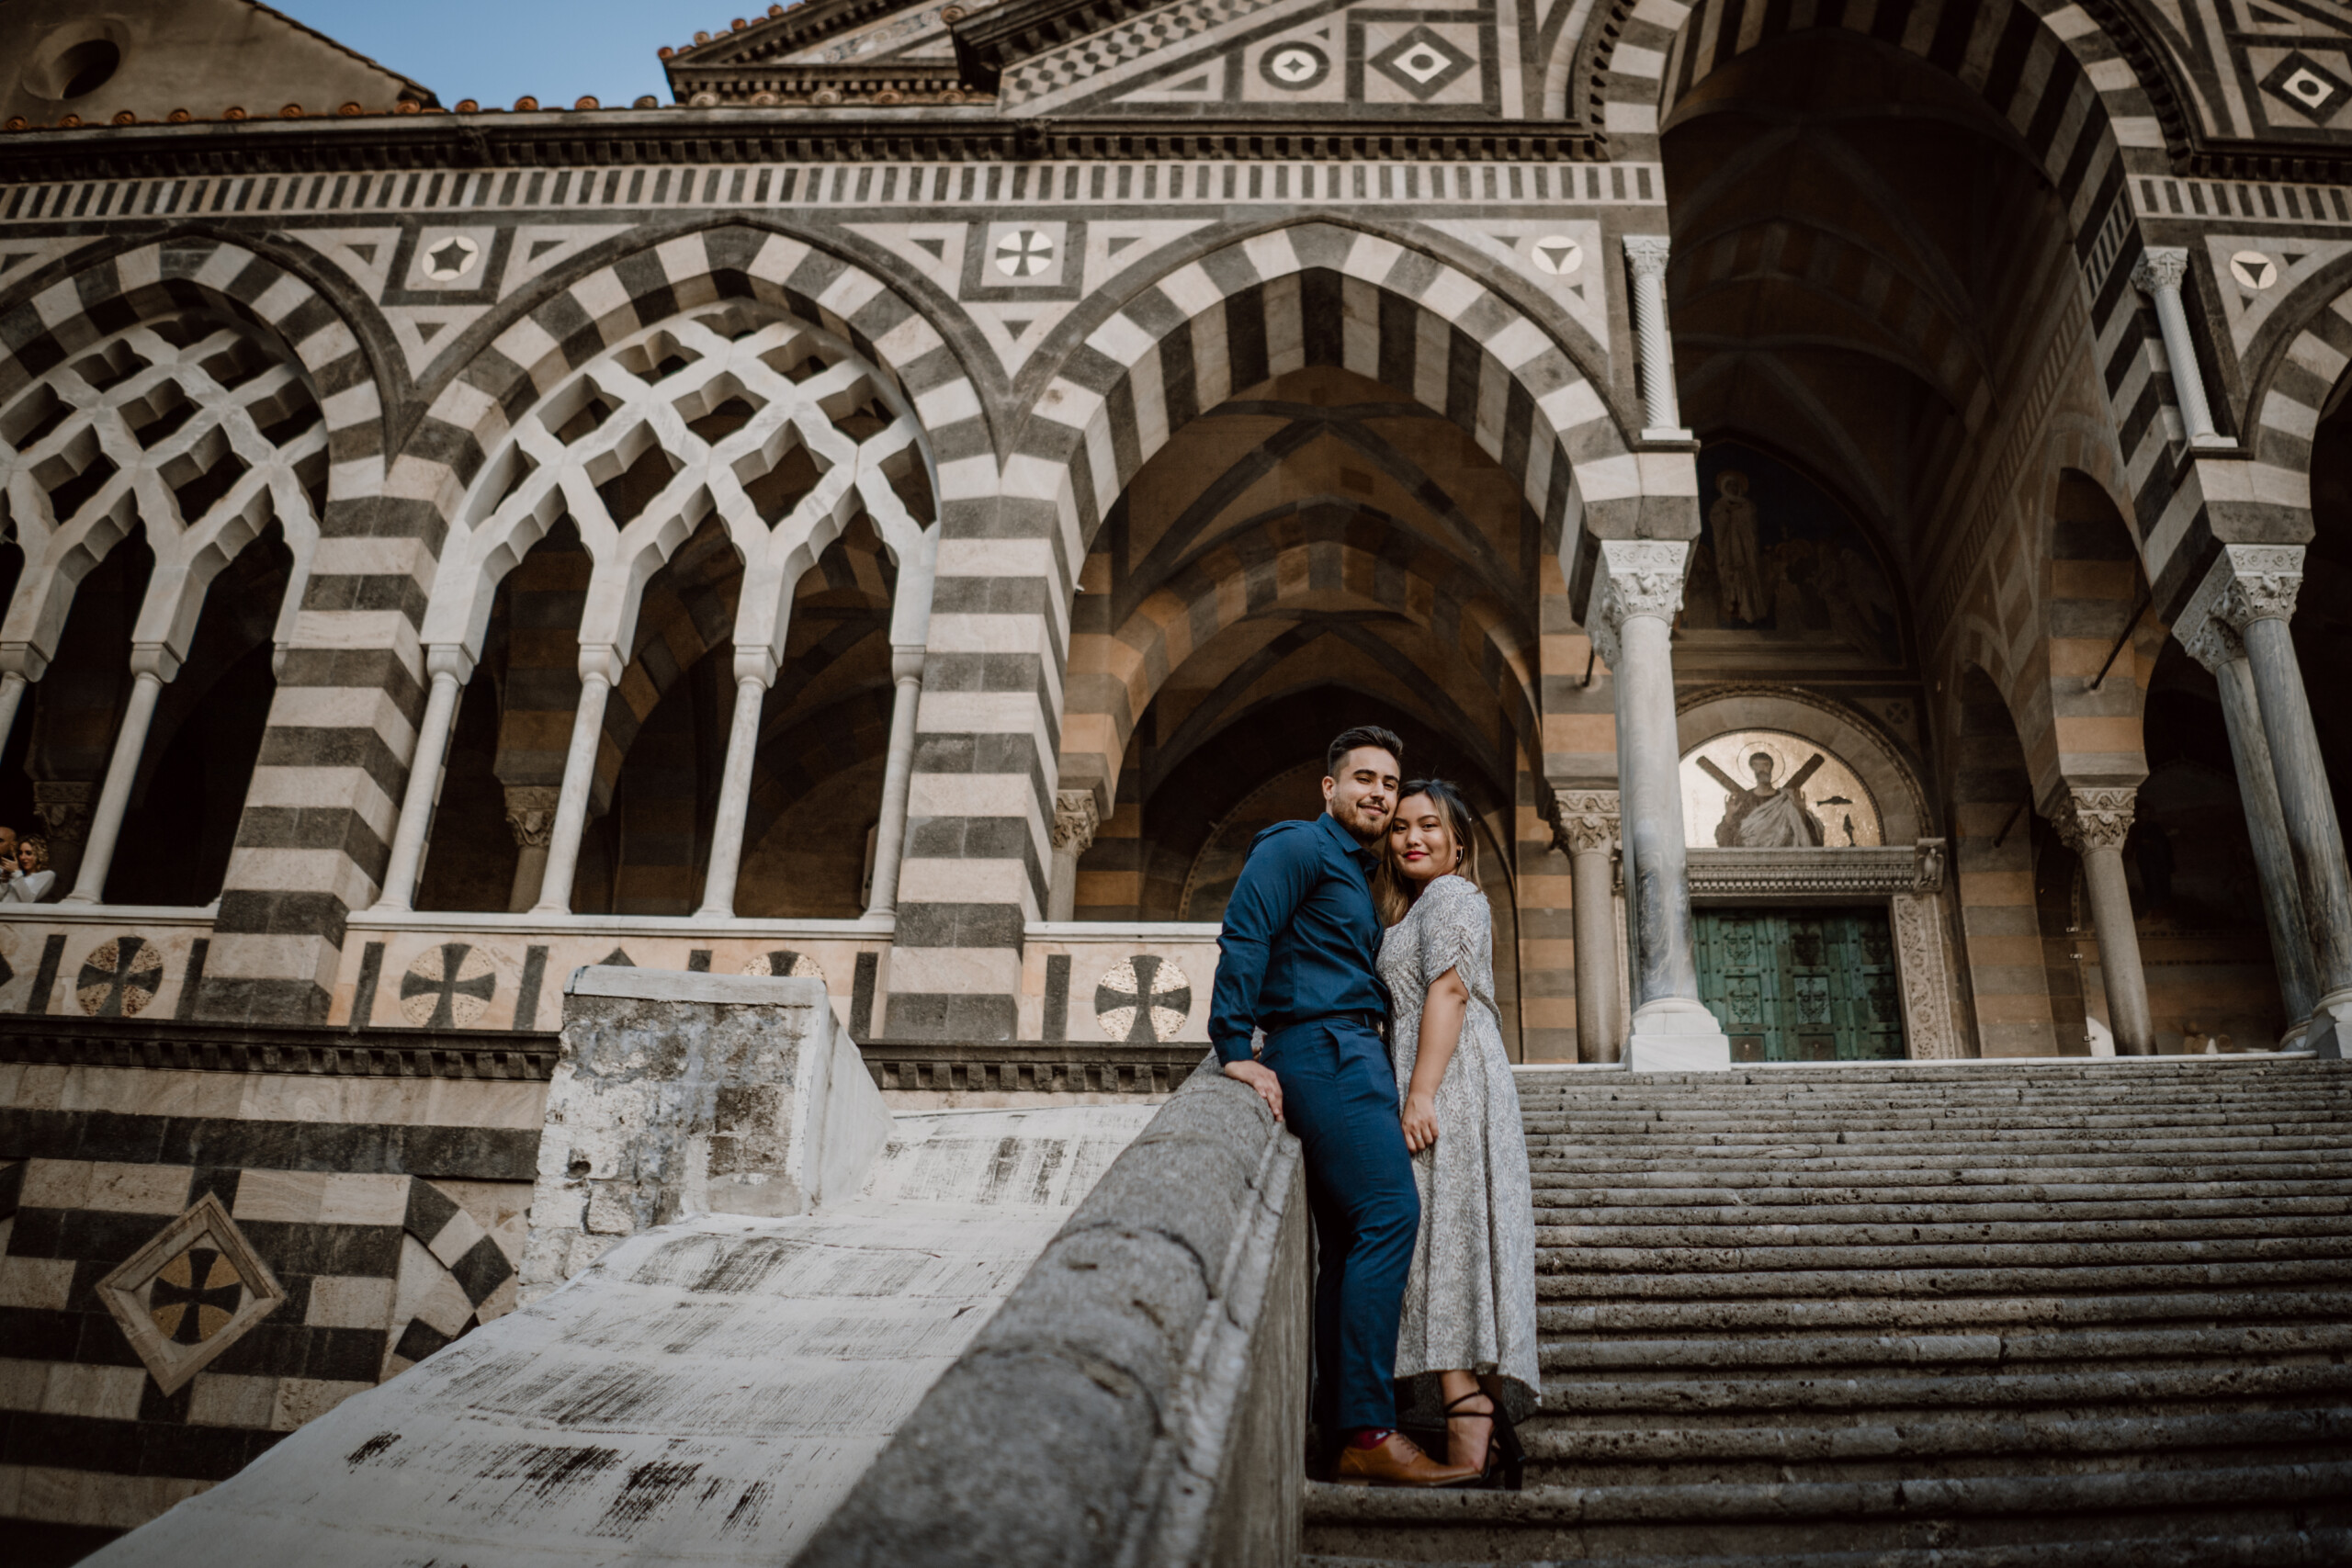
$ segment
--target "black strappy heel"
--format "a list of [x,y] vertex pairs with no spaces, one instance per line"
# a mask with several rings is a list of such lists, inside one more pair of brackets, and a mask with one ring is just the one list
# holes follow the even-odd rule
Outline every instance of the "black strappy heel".
[[[1450,1421],[1454,1418],[1487,1418],[1492,1423],[1485,1472],[1476,1481],[1464,1483],[1464,1488],[1522,1491],[1525,1455],[1514,1426],[1498,1399],[1482,1388],[1459,1396],[1445,1406],[1445,1418],[1450,1459]],[[1488,1397],[1491,1408],[1486,1412],[1461,1411],[1457,1408],[1469,1398]]]

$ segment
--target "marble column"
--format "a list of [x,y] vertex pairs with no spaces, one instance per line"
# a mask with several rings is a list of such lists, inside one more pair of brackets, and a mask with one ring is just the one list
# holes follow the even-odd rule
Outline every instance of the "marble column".
[[2155,1053],[2150,1010],[2122,853],[2134,815],[2135,791],[2131,788],[2072,788],[2062,795],[2050,814],[2062,841],[2081,859],[2098,948],[2110,1029],[2119,1055],[2148,1055]]
[[879,818],[876,826],[874,873],[867,911],[868,916],[894,915],[903,859],[918,708],[925,663],[924,649],[918,645],[894,645],[892,665],[895,692]]
[[2324,1055],[2342,1055],[2352,1050],[2352,872],[2347,872],[2346,850],[2289,625],[2301,581],[2304,551],[2301,546],[2227,545],[2189,603],[2188,614],[2211,614],[2237,633],[2244,647],[2280,800],[2282,820],[2301,893],[2303,921],[2311,941],[2318,998],[2305,1043]]
[[1588,1064],[1619,1061],[1616,920],[1610,862],[1619,836],[1619,795],[1615,790],[1568,790],[1556,794],[1555,841],[1570,860],[1572,883],[1577,1059]]
[[387,912],[410,910],[442,784],[447,748],[464,688],[473,670],[473,658],[459,645],[436,645],[428,650],[427,670],[431,682],[426,711],[420,727],[384,881],[375,909]]
[[582,687],[538,897],[531,912],[547,916],[569,915],[580,842],[586,824],[607,700],[623,670],[616,649],[608,645],[582,646],[579,664]]
[[1690,440],[1690,432],[1681,427],[1665,299],[1665,278],[1671,242],[1664,235],[1629,235],[1623,241],[1632,275],[1631,301],[1640,354],[1641,384],[1646,423],[1643,435],[1647,440]]
[[1608,540],[1602,542],[1586,623],[1612,674],[1624,769],[1620,779],[1621,830],[1629,851],[1628,888],[1638,941],[1637,998],[1625,1058],[1635,1071],[1728,1068],[1729,1039],[1698,997],[1679,785],[1679,752],[1670,643],[1672,619],[1679,611],[1691,546],[1683,541]]
[[1092,789],[1057,791],[1052,835],[1052,862],[1046,919],[1050,921],[1067,921],[1074,919],[1075,887],[1079,862],[1091,844],[1101,819]]
[[5,753],[24,695],[28,686],[27,677],[15,671],[0,673],[0,753]]
[[2216,678],[2254,857],[2290,1040],[2299,1040],[2305,1032],[2319,995],[2312,949],[2277,779],[2244,641],[2233,627],[2200,605],[2175,628],[2186,649]]
[[2189,254],[2185,248],[2150,247],[2133,271],[2133,282],[2151,297],[2156,310],[2167,363],[2190,446],[2201,447],[2229,447],[2233,443],[2216,432],[2208,402],[2200,366],[2187,319],[2181,290],[2188,272]]
[[74,889],[60,901],[68,904],[94,904],[102,901],[103,890],[163,685],[177,674],[179,660],[161,645],[134,645],[131,661],[133,685],[91,822]]
[[548,853],[561,791],[559,785],[504,785],[505,819],[519,851],[507,908],[512,912],[526,912],[535,904],[544,882]]
[[702,907],[695,912],[699,919],[731,919],[748,818],[749,795],[758,744],[763,705],[776,673],[777,660],[766,648],[738,649],[734,657],[738,687],[723,768]]

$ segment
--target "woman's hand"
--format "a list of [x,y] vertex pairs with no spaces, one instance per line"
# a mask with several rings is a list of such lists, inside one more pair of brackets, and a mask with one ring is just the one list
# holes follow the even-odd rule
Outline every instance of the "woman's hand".
[[1402,1124],[1408,1151],[1416,1154],[1433,1145],[1438,1134],[1438,1123],[1433,1093],[1412,1092],[1408,1095],[1402,1112]]

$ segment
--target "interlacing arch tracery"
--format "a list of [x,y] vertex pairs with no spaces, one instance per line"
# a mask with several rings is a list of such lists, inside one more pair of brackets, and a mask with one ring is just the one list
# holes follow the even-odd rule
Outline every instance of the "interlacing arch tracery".
[[931,464],[915,415],[886,376],[832,333],[747,301],[732,301],[629,333],[565,378],[522,417],[480,472],[441,558],[424,633],[427,643],[481,647],[498,580],[564,516],[571,517],[594,565],[579,636],[583,649],[630,649],[640,593],[648,579],[708,517],[716,517],[745,563],[735,646],[781,658],[792,592],[817,557],[863,512],[901,566],[894,639],[921,643],[937,523],[910,512],[906,496],[931,512]]
[[68,356],[0,404],[0,491],[5,491],[9,535],[25,553],[25,568],[0,637],[34,676],[55,649],[80,581],[124,537],[141,525],[155,558],[150,590],[133,627],[133,645],[162,660],[166,678],[187,649],[210,581],[275,521],[293,558],[293,573],[278,614],[276,642],[287,646],[320,533],[319,507],[326,488],[328,434],[318,399],[304,371],[251,327],[215,311],[196,309],[138,321]]

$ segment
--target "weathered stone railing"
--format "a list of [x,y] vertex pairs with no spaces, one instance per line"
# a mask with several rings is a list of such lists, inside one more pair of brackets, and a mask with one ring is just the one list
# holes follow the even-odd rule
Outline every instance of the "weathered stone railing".
[[795,1561],[796,1568],[882,1568],[1119,1563],[1138,1567],[1295,1563],[1300,1545],[1307,1351],[1307,1206],[1297,1145],[1249,1090],[1204,1068],[1189,1079],[1107,1172],[995,1316],[910,1416],[833,1517]]

